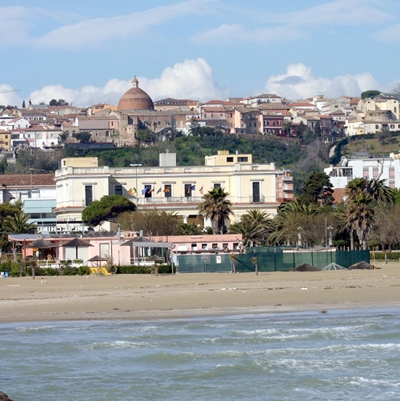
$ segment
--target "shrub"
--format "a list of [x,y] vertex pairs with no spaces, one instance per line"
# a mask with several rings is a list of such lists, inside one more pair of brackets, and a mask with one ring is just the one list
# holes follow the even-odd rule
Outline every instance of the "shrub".
[[12,277],[19,277],[21,274],[22,272],[22,276],[26,276],[26,272],[24,266],[20,263],[22,262],[11,262],[11,269],[9,275]]
[[[125,266],[118,266],[117,274],[151,274],[151,266],[144,266],[129,265]],[[170,274],[171,272],[171,268],[169,265],[165,264],[160,264],[158,267],[158,273],[161,274]]]
[[[36,267],[35,270],[35,276],[57,276],[59,275],[59,271],[60,270],[49,267]],[[26,273],[28,276],[32,276],[32,266],[27,266]]]
[[11,273],[12,261],[10,260],[8,260],[0,264],[0,271],[3,272],[8,272],[9,274]]
[[373,260],[373,259],[378,260],[385,260],[385,255],[387,255],[387,260],[394,260],[398,261],[400,258],[400,252],[371,252],[370,255],[370,259]]

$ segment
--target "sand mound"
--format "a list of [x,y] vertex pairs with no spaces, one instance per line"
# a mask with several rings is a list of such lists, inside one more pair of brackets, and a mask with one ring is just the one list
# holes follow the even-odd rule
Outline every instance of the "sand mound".
[[352,265],[348,268],[349,270],[360,269],[366,269],[371,270],[369,269],[374,269],[374,266],[364,261],[363,261],[356,263]]
[[318,271],[320,270],[316,267],[306,263],[301,265],[300,265],[296,267],[293,271],[298,271],[302,272],[309,271]]

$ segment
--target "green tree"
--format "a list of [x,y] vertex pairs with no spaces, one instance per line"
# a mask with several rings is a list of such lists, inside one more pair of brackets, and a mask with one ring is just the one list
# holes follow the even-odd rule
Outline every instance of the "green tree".
[[129,212],[123,214],[120,219],[122,229],[132,231],[143,231],[144,235],[153,236],[162,236],[175,235],[179,229],[180,225],[180,222],[177,214],[163,211],[158,211],[156,208],[151,210],[141,210],[135,213]]
[[8,165],[6,157],[5,156],[0,159],[0,174],[5,174],[6,170]]
[[313,172],[310,176],[308,180],[304,183],[301,196],[299,197],[299,201],[306,204],[315,204],[321,206],[329,206],[333,204],[334,199],[333,194],[334,190],[329,177],[326,173],[318,172]]
[[9,233],[19,234],[24,233],[35,230],[36,226],[34,223],[28,223],[29,218],[30,220],[30,215],[25,215],[20,209],[13,215],[8,215],[4,220],[3,225],[3,229]]
[[380,91],[376,90],[368,90],[361,93],[361,98],[364,99],[370,98],[374,98],[380,95],[381,93]]
[[91,138],[91,134],[88,132],[81,132],[76,134],[75,133],[75,138],[82,143],[86,143],[90,142]]
[[[345,190],[346,202],[345,200],[346,210],[346,226],[350,229],[352,239],[352,233],[356,232],[363,249],[367,250],[367,241],[372,228],[375,222],[374,218],[375,212],[373,207],[380,203],[394,203],[395,199],[395,194],[391,188],[387,187],[382,179],[378,178],[369,180],[364,178],[356,178],[349,182]],[[354,241],[352,240],[351,249],[354,249]]]
[[82,219],[90,225],[92,226],[96,226],[107,220],[112,220],[116,218],[121,214],[127,211],[135,211],[137,206],[125,197],[121,195],[109,195],[107,196],[103,196],[99,201],[95,201],[91,203],[83,210],[82,215]]
[[223,234],[227,232],[226,223],[229,219],[229,217],[232,213],[231,206],[231,202],[226,199],[229,194],[221,188],[214,188],[207,193],[202,197],[203,201],[199,206],[200,214],[205,217],[210,219],[212,226],[214,234]]
[[293,125],[292,121],[288,120],[286,122],[285,120],[284,127],[284,131],[287,136],[290,136],[293,126]]
[[[323,216],[318,214],[321,210],[316,204],[305,204],[296,199],[295,201],[282,204],[277,214],[273,220],[273,230],[268,239],[269,244],[302,245],[313,245],[321,242],[323,238],[323,228],[321,232],[321,227],[323,227]],[[315,228],[320,226],[319,231]],[[318,220],[318,224],[316,224],[316,220]]]
[[12,219],[17,215],[23,212],[21,210],[22,206],[21,202],[17,202],[13,204],[9,202],[4,203],[0,204],[0,250],[7,252],[10,251],[10,243],[8,239],[9,234],[13,233],[13,229],[10,229],[9,224],[5,225],[5,223],[9,218]]
[[194,223],[188,224],[184,223],[179,226],[178,227],[176,233],[178,235],[197,235],[202,234],[202,228],[197,225]]
[[264,212],[257,210],[249,210],[247,214],[243,215],[240,221],[233,224],[229,227],[229,233],[241,234],[243,238],[243,245],[247,247],[251,247],[255,245],[260,245],[264,244],[268,235],[272,230],[272,220],[268,214]]

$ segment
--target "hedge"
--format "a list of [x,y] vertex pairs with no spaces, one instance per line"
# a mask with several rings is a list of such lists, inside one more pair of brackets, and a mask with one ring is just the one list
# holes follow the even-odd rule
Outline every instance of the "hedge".
[[[58,276],[89,275],[90,273],[88,266],[72,267],[68,266],[63,268],[40,267],[38,265],[35,269],[35,276]],[[125,266],[113,266],[116,270],[116,274],[151,274],[152,266],[143,266],[127,265]],[[9,260],[0,264],[0,271],[4,272],[8,272],[11,277],[20,277],[20,263]],[[172,274],[171,266],[164,264],[158,264],[158,274]],[[22,276],[32,276],[32,263],[27,263],[26,268],[23,265]]]
[[[125,266],[118,266],[117,269],[117,274],[151,274],[152,267],[150,266],[141,266],[131,265],[127,265]],[[168,274],[172,273],[171,266],[165,264],[162,264],[158,265],[158,273],[161,274]]]
[[371,252],[370,255],[370,259],[373,260],[385,260],[385,255],[387,256],[387,260],[394,260],[398,261],[400,258],[400,252]]

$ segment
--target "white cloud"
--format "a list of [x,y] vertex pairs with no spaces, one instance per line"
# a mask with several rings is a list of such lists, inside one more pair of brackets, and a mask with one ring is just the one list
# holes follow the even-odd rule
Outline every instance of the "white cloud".
[[[155,100],[166,97],[185,98],[203,100],[227,98],[228,90],[219,88],[213,78],[212,69],[204,59],[200,58],[196,60],[186,60],[164,70],[159,78],[151,79],[144,77],[138,77],[140,87],[145,91]],[[108,103],[116,105],[123,93],[131,87],[131,82],[122,80],[116,78],[110,80],[102,87],[87,85],[77,89],[66,88],[60,85],[49,85],[34,91],[29,95],[33,103],[48,102],[52,99],[62,99],[76,106],[89,106],[98,103]]]
[[[148,28],[164,24],[174,19],[185,17],[189,15],[201,15],[211,11],[210,5],[217,0],[187,0],[175,4],[153,8],[148,10],[115,17],[105,18],[84,19],[80,18],[79,22],[66,24],[56,15],[51,15],[45,10],[30,8],[16,7],[0,8],[0,44],[24,43],[26,45],[37,46],[43,48],[66,48],[73,49],[103,45],[104,40],[115,39],[123,39],[136,37],[144,33]],[[28,36],[28,32],[34,25],[35,20],[46,15],[55,22],[65,24],[40,36]],[[79,17],[69,18],[76,21]]]
[[374,0],[335,0],[324,4],[293,12],[281,14],[263,14],[264,18],[270,15],[267,19],[268,22],[281,23],[298,26],[308,27],[313,26],[340,25],[376,24],[378,22],[388,21],[393,18],[390,14],[380,11],[377,7],[378,3]]
[[385,42],[396,42],[400,41],[400,23],[395,25],[394,25],[386,29],[377,32],[372,36],[376,39],[381,40]]
[[166,68],[162,73],[160,78],[154,79],[139,78],[141,88],[145,87],[147,92],[151,95],[153,99],[158,99],[166,97],[186,98],[203,100],[218,99],[225,98],[228,94],[228,90],[219,88],[213,78],[212,69],[204,59],[200,58],[198,59],[185,60],[183,63],[178,63],[171,67]]
[[330,26],[339,26],[370,25],[391,20],[393,16],[378,9],[377,5],[383,5],[373,0],[336,0],[316,6],[288,13],[274,14],[259,10],[255,11],[248,8],[244,11],[239,10],[240,24],[222,24],[216,28],[204,31],[192,36],[191,40],[200,43],[209,43],[225,41],[229,43],[243,42],[264,43],[299,40],[311,36],[313,29]]
[[324,95],[328,97],[338,97],[342,95],[353,96],[359,96],[361,92],[371,89],[382,89],[382,86],[375,80],[371,74],[366,72],[354,75],[349,74],[332,78],[334,79],[313,76],[311,68],[301,63],[289,65],[285,74],[270,76],[265,85],[265,91],[269,93],[275,93],[281,96],[294,100],[311,97],[317,95]]
[[215,29],[210,30],[194,35],[190,40],[196,43],[217,43],[222,40],[229,40],[230,43],[247,42],[253,42],[266,44],[266,43],[287,41],[292,40],[296,40],[307,37],[306,34],[295,28],[287,26],[273,27],[264,27],[251,30],[240,24],[223,24]]

